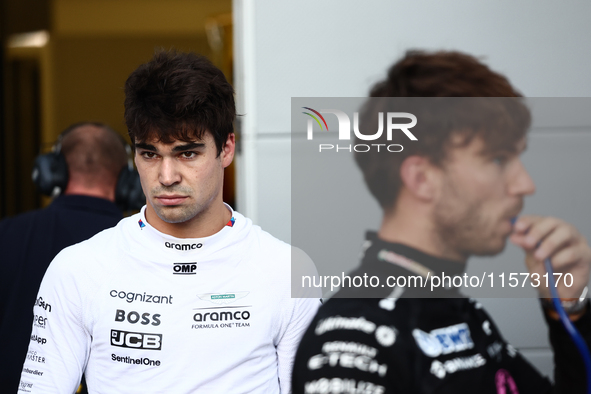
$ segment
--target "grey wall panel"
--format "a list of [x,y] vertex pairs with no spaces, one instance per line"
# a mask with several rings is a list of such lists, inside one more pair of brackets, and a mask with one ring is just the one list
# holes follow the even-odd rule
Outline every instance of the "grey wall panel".
[[291,162],[290,139],[284,134],[268,134],[257,139],[257,148],[258,186],[257,194],[259,199],[258,203],[260,207],[258,219],[264,230],[269,232],[276,237],[286,242],[291,242],[291,226],[285,226],[291,220],[291,189],[285,185],[290,179]]
[[[243,65],[237,72],[239,90],[237,98],[246,117],[246,131],[256,142],[252,147],[253,157],[247,158],[248,170],[242,172],[241,191],[238,202],[247,201],[245,214],[253,217],[262,227],[284,239],[290,239],[291,220],[284,204],[290,197],[289,157],[279,153],[289,151],[290,97],[333,96],[365,96],[373,82],[384,77],[386,68],[409,48],[455,49],[481,56],[493,69],[503,73],[526,95],[536,97],[591,97],[591,52],[585,50],[591,30],[588,20],[591,10],[591,2],[572,0],[563,2],[528,0],[517,2],[506,0],[454,0],[445,2],[388,0],[370,0],[363,3],[351,0],[280,2],[269,0],[235,0],[234,5],[241,23],[236,25],[236,64]],[[538,187],[538,193],[526,201],[525,212],[556,215],[574,222],[591,239],[589,212],[585,202],[589,194],[588,165],[584,158],[590,148],[590,140],[585,133],[586,117],[582,116],[563,130],[554,130],[551,117],[535,127],[524,161]],[[535,300],[515,301],[483,299],[505,336],[518,348],[528,349],[547,346],[545,327]],[[476,269],[478,264],[515,266],[523,260],[518,249],[509,247],[506,253],[494,259],[473,259],[469,269]],[[546,374],[551,374],[549,353],[527,353]],[[346,247],[348,256],[358,252],[358,234]],[[362,226],[377,228],[378,223],[369,218],[359,219]],[[262,141],[260,134],[286,133],[285,139],[278,136]],[[249,182],[249,175],[254,173],[255,182]],[[241,156],[249,157],[247,148]]]

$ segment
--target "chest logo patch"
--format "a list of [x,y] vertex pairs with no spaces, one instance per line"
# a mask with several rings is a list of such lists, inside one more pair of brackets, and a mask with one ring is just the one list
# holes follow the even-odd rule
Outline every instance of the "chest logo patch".
[[247,290],[242,292],[218,293],[210,293],[198,294],[198,298],[204,301],[207,301],[216,304],[221,305],[230,304],[234,302],[247,296],[249,293]]
[[419,348],[429,357],[434,357],[473,348],[474,344],[471,338],[469,327],[465,322],[458,324],[442,328],[434,329],[428,333],[418,329],[414,329],[412,333]]

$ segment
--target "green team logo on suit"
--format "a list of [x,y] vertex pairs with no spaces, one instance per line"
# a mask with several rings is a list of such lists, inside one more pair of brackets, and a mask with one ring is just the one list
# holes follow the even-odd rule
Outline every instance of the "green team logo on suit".
[[217,299],[232,299],[236,298],[235,294],[224,294],[220,295],[212,295],[211,298],[212,300]]
[[213,303],[222,305],[225,304],[229,304],[234,302],[247,296],[249,293],[247,290],[242,292],[215,293],[206,293],[198,295],[199,299]]

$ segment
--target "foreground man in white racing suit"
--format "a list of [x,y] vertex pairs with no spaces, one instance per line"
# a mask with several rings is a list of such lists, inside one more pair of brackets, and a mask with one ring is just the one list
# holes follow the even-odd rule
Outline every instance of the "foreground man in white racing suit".
[[43,280],[36,305],[32,336],[18,392],[43,393],[73,393],[84,371],[90,393],[285,393],[290,391],[290,377],[297,344],[320,304],[319,299],[291,299],[290,273],[291,247],[274,238],[222,201],[223,172],[233,159],[235,144],[233,125],[235,114],[233,90],[222,73],[205,58],[191,53],[160,52],[130,75],[125,86],[125,120],[135,148],[135,160],[148,204],[139,213],[123,220],[116,226],[61,252],[51,264]]
[[[428,111],[416,105],[417,140],[406,144],[402,153],[357,153],[355,158],[364,175],[365,182],[384,210],[382,225],[377,233],[368,233],[361,266],[347,276],[377,276],[383,284],[388,276],[400,278],[462,275],[469,255],[494,255],[502,251],[508,238],[526,252],[526,264],[531,274],[543,275],[543,260],[550,256],[555,272],[572,274],[575,283],[571,287],[557,286],[571,319],[589,344],[591,340],[591,318],[588,299],[579,300],[589,279],[591,251],[586,241],[572,226],[556,218],[521,216],[513,226],[512,221],[521,211],[524,197],[535,192],[535,186],[518,157],[525,148],[525,136],[530,123],[530,112],[518,99],[471,99],[481,97],[519,97],[505,77],[494,72],[471,56],[453,52],[410,52],[389,70],[387,79],[373,87],[370,97],[439,97]],[[416,287],[355,287],[348,284],[322,306],[301,342],[294,367],[293,393],[491,393],[498,394],[585,393],[585,373],[582,359],[557,318],[556,312],[543,305],[555,357],[555,384],[544,377],[504,340],[493,321],[478,302],[461,297],[457,290],[441,288],[436,292]],[[359,117],[366,120],[363,130],[376,130],[370,119],[374,118],[380,101],[369,101]],[[540,287],[540,297],[549,297],[548,289]],[[445,97],[461,97],[454,101]]]

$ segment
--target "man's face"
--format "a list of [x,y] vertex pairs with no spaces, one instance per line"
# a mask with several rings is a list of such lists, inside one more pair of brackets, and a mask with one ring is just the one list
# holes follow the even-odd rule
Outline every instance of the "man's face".
[[168,224],[183,223],[191,223],[194,219],[205,218],[212,212],[212,208],[222,203],[223,170],[231,163],[234,151],[234,134],[230,135],[219,157],[213,136],[207,131],[201,139],[195,139],[189,142],[176,140],[168,145],[155,139],[146,141],[136,141],[135,161],[140,177],[143,190],[147,200],[146,217],[155,228],[160,229]]
[[519,142],[516,150],[485,155],[483,141],[479,138],[474,138],[467,146],[451,148],[446,161],[440,170],[439,177],[439,191],[433,211],[433,223],[441,241],[451,254],[464,259],[471,255],[493,255],[501,252],[512,229],[511,219],[521,211],[523,204],[523,197],[535,192],[535,185],[523,165],[519,156],[525,148],[525,140]]

